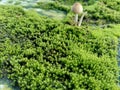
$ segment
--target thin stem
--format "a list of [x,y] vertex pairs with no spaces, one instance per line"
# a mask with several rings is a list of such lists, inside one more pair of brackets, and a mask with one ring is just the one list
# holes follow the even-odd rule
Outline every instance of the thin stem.
[[78,26],[81,26],[81,24],[85,15],[88,13],[86,12],[84,13],[83,13],[78,23]]
[[75,24],[79,23],[78,22],[78,14],[75,14]]

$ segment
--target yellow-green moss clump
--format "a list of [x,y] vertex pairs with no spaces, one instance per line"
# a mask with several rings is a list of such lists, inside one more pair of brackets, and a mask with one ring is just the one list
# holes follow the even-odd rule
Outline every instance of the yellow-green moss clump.
[[[2,77],[6,76],[13,81],[13,84],[20,87],[23,90],[58,90],[56,89],[63,90],[118,90],[117,81],[117,75],[118,69],[116,57],[116,53],[118,41],[118,37],[120,36],[119,28],[120,30],[119,24],[114,25],[112,24],[104,29],[98,27],[88,26],[84,25],[80,27],[72,26],[68,24],[58,21],[44,17],[32,12],[28,11],[24,11],[21,7],[11,6],[0,6],[0,21],[0,68]],[[88,16],[93,20],[92,18],[96,16]],[[118,23],[115,19],[113,22]]]

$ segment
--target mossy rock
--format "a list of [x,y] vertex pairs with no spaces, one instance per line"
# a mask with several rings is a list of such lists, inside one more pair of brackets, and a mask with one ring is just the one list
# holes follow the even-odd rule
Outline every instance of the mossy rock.
[[[0,6],[0,10],[4,11],[0,13],[0,17],[3,17],[0,19],[1,31],[1,36],[4,37],[0,43],[0,64],[3,65],[0,70],[4,69],[7,74],[7,77],[13,81],[13,84],[19,86],[23,90],[54,90],[58,89],[65,90],[77,90],[81,89],[94,90],[110,90],[108,89],[117,90],[118,88],[117,83],[117,70],[118,72],[116,57],[114,56],[116,48],[117,42],[111,42],[116,40],[115,36],[111,33],[110,35],[102,34],[99,38],[98,34],[93,33],[92,27],[88,26],[84,26],[80,27],[68,25],[56,20],[41,16],[34,12],[24,11],[22,8],[13,6]],[[96,30],[100,28],[96,28]],[[114,27],[111,28],[114,29]],[[98,47],[95,46],[100,46]]]

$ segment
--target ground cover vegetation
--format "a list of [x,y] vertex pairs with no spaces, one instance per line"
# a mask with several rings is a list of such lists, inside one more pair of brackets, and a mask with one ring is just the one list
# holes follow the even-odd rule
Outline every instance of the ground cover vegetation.
[[[42,4],[40,3],[34,7],[38,7],[46,9],[55,9],[62,10],[66,12],[66,16],[64,20],[57,20],[42,16],[38,15],[36,12],[23,10],[23,8],[18,6],[9,6],[1,5],[0,8],[0,24],[0,78],[6,77],[13,81],[13,86],[19,86],[21,90],[119,90],[118,84],[118,67],[116,58],[117,52],[118,39],[120,35],[120,13],[119,0],[113,0],[115,1],[109,0],[102,0],[92,3],[82,2],[85,9],[88,13],[84,19],[83,23],[81,27],[74,26],[73,19],[74,14],[70,10],[70,6],[72,2],[67,5],[65,0],[61,0],[61,2],[57,0],[57,2],[51,2],[47,3],[48,7],[39,6]],[[87,1],[91,2],[94,0],[89,0]]]

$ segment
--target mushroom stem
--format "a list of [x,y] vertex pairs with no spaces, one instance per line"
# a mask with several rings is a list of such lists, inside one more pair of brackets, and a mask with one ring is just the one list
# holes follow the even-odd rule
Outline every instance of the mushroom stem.
[[78,21],[78,14],[75,14],[75,22],[77,25]]
[[88,13],[86,12],[84,13],[83,13],[78,23],[78,26],[81,26],[81,24],[85,15]]

